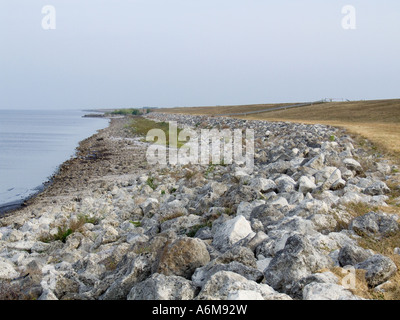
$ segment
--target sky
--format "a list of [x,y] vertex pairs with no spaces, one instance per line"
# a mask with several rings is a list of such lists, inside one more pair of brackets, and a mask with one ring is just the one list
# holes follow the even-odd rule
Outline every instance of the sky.
[[[0,109],[79,109],[96,108],[205,106],[314,101],[324,98],[362,100],[400,98],[400,0],[328,0],[282,0],[278,1],[256,0],[1,0],[0,5]],[[350,4],[354,11],[341,11]],[[46,6],[51,6],[55,11],[45,11]]]

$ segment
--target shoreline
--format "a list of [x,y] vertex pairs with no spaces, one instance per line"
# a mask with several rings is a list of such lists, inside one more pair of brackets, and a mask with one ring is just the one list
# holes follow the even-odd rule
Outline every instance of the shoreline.
[[[98,118],[98,117],[110,119],[109,120],[108,126],[102,129],[99,129],[94,133],[90,136],[78,142],[73,155],[58,166],[56,168],[49,178],[39,185],[33,189],[31,194],[25,198],[5,203],[0,205],[0,219],[10,216],[26,208],[31,204],[34,203],[36,198],[39,197],[50,188],[51,188],[55,180],[59,179],[59,175],[62,170],[67,166],[69,162],[77,157],[79,152],[81,152],[84,150],[80,150],[82,143],[87,140],[90,139],[99,134],[99,131],[108,129],[111,125],[111,121],[113,117],[106,116],[105,113],[101,114],[92,114],[88,113],[83,115],[82,117],[93,117]],[[95,112],[93,111],[87,110],[87,112]]]
[[[131,158],[126,153],[120,154],[119,150],[125,145],[133,144],[128,141],[120,140],[117,142],[112,139],[117,138],[126,138],[131,136],[125,127],[131,120],[130,116],[123,117],[119,116],[110,116],[108,126],[98,131],[89,137],[79,142],[74,155],[59,166],[51,177],[40,186],[40,191],[36,192],[23,200],[3,206],[10,209],[0,213],[0,227],[1,222],[18,215],[23,215],[32,210],[45,206],[51,203],[63,203],[67,198],[71,199],[75,198],[79,200],[86,193],[97,188],[101,189],[102,181],[110,176],[118,177],[128,173],[129,170],[134,169],[131,165],[127,165],[125,169],[120,166],[119,162]],[[128,160],[134,165],[135,161]]]
[[[400,232],[397,214],[381,210],[394,195],[385,183],[392,167],[374,155],[370,155],[342,130],[328,126],[175,115],[153,113],[147,117],[155,121],[177,121],[178,127],[188,126],[200,130],[208,127],[233,129],[247,127],[255,129],[255,153],[254,169],[250,174],[238,165],[149,165],[146,160],[146,145],[126,127],[132,117],[113,119],[108,127],[80,143],[76,157],[63,164],[52,185],[31,201],[28,206],[5,218],[0,219],[0,280],[13,292],[21,292],[20,297],[42,300],[210,300],[221,299],[309,300],[334,298],[348,300],[370,299],[374,297],[374,288],[391,281],[399,287],[400,255],[396,254]],[[358,279],[355,291],[348,291],[341,275],[353,252],[362,253],[352,265],[372,276]],[[368,241],[370,220],[379,222],[379,228],[371,237],[380,236],[386,244],[385,252],[370,242],[365,248],[360,240]],[[357,200],[364,212],[353,211],[352,203]],[[385,265],[385,275],[375,271],[375,265]],[[389,292],[384,299],[391,299]]]
[[[3,217],[13,213],[14,212],[25,207],[27,202],[35,197],[45,190],[51,183],[51,179],[48,179],[50,180],[44,182],[40,185],[33,189],[34,191],[28,196],[22,199],[13,201],[6,203],[0,205],[0,219]],[[58,170],[58,168],[53,175],[51,176],[54,176]]]

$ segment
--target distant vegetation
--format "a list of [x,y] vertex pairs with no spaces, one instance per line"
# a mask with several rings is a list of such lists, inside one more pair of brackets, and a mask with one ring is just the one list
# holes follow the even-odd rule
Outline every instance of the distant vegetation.
[[148,113],[152,112],[151,111],[151,109],[147,107],[146,107],[142,109],[132,108],[130,108],[118,109],[111,112],[110,113],[110,114],[115,115],[138,115]]
[[130,108],[128,109],[120,109],[112,111],[111,114],[116,115],[137,115],[141,114],[141,111],[138,109]]
[[[165,134],[166,140],[166,144],[169,145],[169,141],[170,131],[169,123],[165,122],[158,122],[141,117],[137,117],[139,118],[134,118],[128,127],[131,131],[133,134],[141,136],[146,136],[148,132],[152,129],[161,129]],[[184,143],[179,141],[178,140],[177,148],[181,147]],[[177,131],[176,133],[178,136],[182,129],[181,128],[177,128]]]

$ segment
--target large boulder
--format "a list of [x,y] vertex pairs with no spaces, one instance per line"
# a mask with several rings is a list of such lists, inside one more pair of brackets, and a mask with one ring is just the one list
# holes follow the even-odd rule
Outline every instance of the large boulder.
[[180,215],[187,215],[188,211],[185,206],[185,202],[177,199],[174,200],[166,203],[164,203],[159,209],[159,213],[160,213],[162,217],[167,219],[172,216],[172,217]]
[[353,266],[357,264],[362,262],[371,256],[370,252],[360,247],[352,245],[347,245],[342,248],[341,248],[339,252],[338,259],[339,262],[342,267],[349,265]]
[[293,284],[290,294],[293,298],[298,299],[303,299],[303,291],[305,287],[309,284],[314,283],[326,283],[337,284],[338,282],[338,277],[333,274],[333,273],[329,271],[324,271],[326,272],[319,272],[308,276],[303,278]]
[[72,272],[67,272],[65,273],[61,273],[56,277],[55,282],[54,293],[58,299],[67,299],[75,294],[79,292],[80,287],[80,283],[76,274]]
[[[340,189],[338,186],[339,182],[342,182],[341,172],[339,169],[335,169],[326,181],[322,184],[321,188],[324,192],[324,190],[335,189]],[[344,183],[345,185],[345,182]]]
[[343,162],[347,169],[354,171],[358,174],[359,174],[363,173],[363,169],[360,163],[357,161],[351,158],[347,158],[343,160]]
[[148,216],[154,214],[156,209],[158,208],[159,204],[158,200],[153,198],[149,198],[139,205],[143,212],[144,216]]
[[258,292],[249,290],[238,290],[228,294],[227,300],[252,300],[250,301],[257,300],[264,300],[263,296]]
[[196,270],[192,277],[192,281],[196,286],[201,287],[205,284],[212,275],[220,271],[228,271],[233,272],[239,274],[249,280],[257,282],[261,282],[263,278],[263,273],[256,269],[245,265],[239,262],[233,261],[227,264],[218,263],[216,259],[211,262],[203,267],[196,269]]
[[132,288],[127,298],[129,300],[190,300],[195,297],[197,290],[195,286],[188,280],[179,276],[166,276],[162,274],[155,273],[149,278],[144,281],[137,284]]
[[238,205],[237,210],[237,215],[241,215],[245,217],[248,220],[250,220],[252,210],[257,207],[266,203],[265,202],[264,200],[257,200],[252,202],[251,203],[243,201]]
[[275,182],[277,186],[278,191],[281,193],[287,192],[291,192],[295,190],[296,182],[290,177],[286,175],[283,175],[281,176],[275,180]]
[[204,242],[197,238],[182,237],[177,239],[169,245],[168,243],[162,251],[156,266],[155,271],[168,276],[175,275],[190,279],[196,269],[205,265],[210,261],[210,255]]
[[271,204],[266,204],[255,207],[252,211],[250,217],[250,219],[256,219],[262,222],[264,228],[270,226],[268,225],[274,224],[281,220],[284,216],[283,212],[280,210],[275,206]]
[[384,195],[390,193],[390,190],[386,184],[382,181],[376,181],[364,189],[364,193],[368,195],[374,196],[379,195]]
[[326,214],[329,212],[329,208],[327,204],[324,201],[315,199],[305,199],[299,203],[300,204],[296,206],[296,208],[291,211],[291,215],[295,215],[307,218],[314,214]]
[[326,154],[322,153],[318,155],[309,160],[304,166],[308,167],[313,169],[320,170],[324,167],[325,161],[325,155]]
[[271,174],[276,173],[286,173],[292,166],[290,162],[290,161],[279,160],[270,163],[262,169]]
[[379,254],[375,254],[366,260],[354,266],[356,267],[354,268],[366,270],[365,278],[367,282],[370,287],[375,287],[385,282],[393,276],[397,272],[397,268],[395,263],[389,258]]
[[250,223],[242,216],[238,216],[234,218],[224,222],[218,225],[214,231],[213,245],[219,250],[223,252],[227,251],[234,244],[244,238],[253,233]]
[[389,216],[385,214],[381,214],[373,212],[368,213],[363,215],[356,218],[351,222],[349,227],[359,235],[364,235],[372,237],[383,237],[392,235],[399,231],[399,226],[396,220]]
[[6,259],[0,257],[0,280],[10,280],[19,276],[19,272],[16,271],[14,266],[13,263]]
[[257,264],[256,263],[256,259],[252,250],[246,247],[241,246],[239,245],[235,245],[230,249],[222,254],[219,253],[219,254],[214,257],[216,263],[228,264],[232,262],[238,262],[244,265],[252,268],[256,268]]
[[[229,188],[226,192],[219,200],[220,205],[224,207],[231,208],[236,211],[238,206],[242,201],[251,202],[258,198],[258,192],[252,187],[248,185],[241,185],[237,186],[233,186]],[[217,199],[220,197],[215,197]]]
[[[110,280],[111,284],[101,296],[99,300],[125,300],[133,285],[144,280],[151,275],[152,260],[150,254],[144,253],[135,256],[132,260],[125,265],[115,276],[111,276]],[[129,256],[124,258],[128,260]]]
[[323,167],[321,170],[317,171],[314,175],[316,184],[321,184],[325,183],[327,179],[331,177],[333,173],[337,168],[336,167],[328,166],[327,167]]
[[48,301],[53,300],[59,300],[54,293],[50,290],[45,290],[38,298],[38,300],[43,300],[45,301],[50,300]]
[[234,295],[239,294],[244,290],[245,290],[248,296],[252,291],[251,296],[255,296],[259,297],[259,294],[265,300],[292,300],[288,295],[279,293],[266,284],[259,284],[240,275],[229,271],[219,271],[210,277],[203,287],[196,299],[201,300],[225,300],[229,298],[232,299]]
[[327,268],[331,266],[331,259],[316,250],[306,236],[300,235],[293,235],[287,239],[285,246],[282,250],[278,251],[264,272],[266,283],[273,287],[276,291],[289,293],[295,282],[323,268]]
[[270,179],[260,178],[256,178],[251,180],[250,185],[252,187],[256,190],[263,193],[267,193],[272,191],[276,191],[277,189],[277,187],[274,181]]
[[303,300],[360,300],[360,298],[356,296],[349,290],[340,285],[332,283],[322,283],[314,282],[305,286],[303,290]]
[[160,228],[162,232],[168,230],[172,230],[178,234],[185,234],[189,232],[194,226],[200,225],[204,223],[204,219],[200,216],[192,214],[188,215],[185,215],[172,219],[166,221],[162,223]]
[[309,177],[305,176],[301,176],[298,182],[299,186],[299,192],[306,194],[313,191],[316,187],[315,183]]

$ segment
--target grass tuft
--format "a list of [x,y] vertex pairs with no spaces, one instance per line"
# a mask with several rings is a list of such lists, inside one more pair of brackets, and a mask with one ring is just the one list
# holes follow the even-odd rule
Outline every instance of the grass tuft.
[[157,186],[154,181],[154,178],[153,177],[149,177],[146,182],[146,184],[154,190],[158,187]]
[[[136,117],[138,118],[134,118],[128,127],[131,130],[132,134],[142,136],[147,136],[148,132],[153,129],[158,129],[162,130],[165,134],[166,141],[166,146],[170,146],[169,145],[170,130],[169,123],[165,122],[158,122],[141,117]],[[180,148],[186,142],[182,142],[178,141],[177,143],[177,147]],[[177,130],[177,135],[180,135],[179,134],[182,129],[178,127]]]
[[163,217],[160,221],[162,223],[176,218],[186,215],[182,212],[178,212],[169,214],[168,215]]
[[41,235],[40,235],[38,240],[42,242],[49,243],[55,241],[60,241],[64,243],[65,243],[69,235],[73,234],[74,232],[78,231],[82,228],[84,224],[89,223],[97,224],[98,223],[98,219],[90,218],[88,216],[84,215],[78,215],[78,219],[70,221],[68,224],[66,223],[60,226],[58,226],[58,230],[56,234],[52,235],[49,233],[45,233]]

